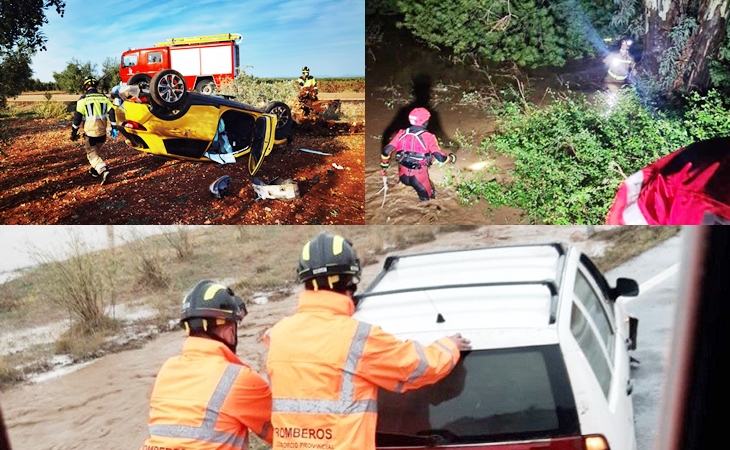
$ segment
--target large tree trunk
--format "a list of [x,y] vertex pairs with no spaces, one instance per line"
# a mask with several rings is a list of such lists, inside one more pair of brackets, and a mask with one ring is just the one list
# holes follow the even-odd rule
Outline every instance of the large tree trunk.
[[642,65],[647,72],[655,76],[658,74],[659,66],[660,62],[663,57],[666,50],[672,44],[669,35],[672,28],[678,23],[682,11],[686,9],[686,4],[687,0],[645,0],[646,14],[646,33],[644,39],[644,52],[642,56]]
[[725,37],[726,25],[730,11],[730,0],[645,0],[646,14],[646,33],[644,41],[645,52],[642,59],[642,67],[651,75],[658,79],[660,63],[674,44],[669,36],[672,29],[679,24],[683,17],[693,17],[696,21],[699,27],[686,41],[680,51],[679,60],[675,62],[675,76],[666,83],[674,94],[692,91],[705,91],[709,86],[708,58],[714,56],[722,44]]
[[701,0],[698,10],[697,19],[699,26],[698,32],[689,39],[686,51],[687,57],[686,61],[693,63],[680,71],[674,85],[683,91],[696,90],[702,92],[706,91],[710,83],[708,64],[708,58],[716,54],[723,42],[726,31],[726,23],[730,9],[730,0]]

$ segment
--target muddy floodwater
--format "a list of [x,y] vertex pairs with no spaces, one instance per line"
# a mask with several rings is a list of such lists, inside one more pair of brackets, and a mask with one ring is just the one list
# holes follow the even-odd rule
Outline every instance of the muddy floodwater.
[[[495,208],[482,200],[472,205],[462,205],[449,181],[476,178],[508,182],[515,163],[507,156],[476,151],[485,137],[497,131],[496,119],[481,107],[488,96],[504,88],[512,87],[519,91],[516,79],[528,77],[529,81],[524,90],[526,99],[536,104],[548,104],[552,92],[568,91],[592,94],[601,88],[604,68],[600,60],[575,61],[560,69],[539,69],[526,74],[503,69],[493,70],[483,65],[453,63],[446,54],[416,41],[405,31],[380,27],[379,33],[366,53],[366,156],[365,181],[366,223],[375,224],[524,224],[524,212],[516,208],[505,207]],[[433,113],[427,129],[438,137],[446,153],[453,152],[457,157],[456,164],[432,165],[429,174],[436,191],[436,199],[420,203],[414,190],[397,182],[397,165],[393,160],[387,172],[388,188],[384,201],[383,182],[380,176],[380,151],[397,130],[408,126],[406,113],[416,106],[426,107]]]

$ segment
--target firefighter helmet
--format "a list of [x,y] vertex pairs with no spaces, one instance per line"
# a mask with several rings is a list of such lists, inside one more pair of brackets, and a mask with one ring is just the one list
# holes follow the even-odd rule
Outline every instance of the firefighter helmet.
[[[247,312],[245,304],[241,298],[235,295],[231,289],[223,285],[210,280],[202,280],[195,285],[188,293],[185,297],[182,304],[182,316],[181,323],[185,328],[185,323],[198,319],[221,319],[231,322],[237,322],[241,320],[246,316]],[[207,321],[204,326],[207,327]]]
[[85,77],[83,81],[83,84],[84,88],[95,87],[98,85],[98,81],[94,76],[90,75],[86,77]]
[[412,110],[409,114],[408,118],[411,125],[419,126],[423,126],[430,118],[430,113],[426,108],[419,107]]
[[310,70],[308,66],[304,66],[302,69],[302,73],[309,74]]
[[298,267],[298,281],[303,282],[322,277],[326,278],[332,275],[344,275],[349,277],[352,284],[357,285],[361,272],[360,261],[350,241],[340,236],[321,232],[305,244],[300,255]]

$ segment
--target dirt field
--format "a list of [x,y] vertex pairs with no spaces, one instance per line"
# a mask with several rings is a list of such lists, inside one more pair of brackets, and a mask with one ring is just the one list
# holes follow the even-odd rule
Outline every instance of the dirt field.
[[[89,165],[81,141],[71,142],[69,138],[71,125],[69,120],[14,118],[4,119],[12,131],[14,141],[0,153],[0,224],[364,224],[364,120],[353,123],[320,121],[313,123],[303,123],[292,132],[293,140],[289,145],[274,148],[255,176],[268,184],[277,178],[297,181],[301,198],[286,201],[269,199],[258,201],[244,160],[221,167],[214,164],[194,163],[157,158],[127,147],[121,136],[114,140],[108,139],[101,152],[111,171],[110,180],[103,186],[88,174]],[[229,197],[214,201],[209,192],[209,185],[223,175],[230,175]],[[301,152],[300,148],[314,149],[333,154],[326,156]]]
[[[8,428],[13,449],[66,450],[97,448],[126,450],[139,448],[146,436],[148,397],[157,372],[165,359],[178,353],[181,349],[183,338],[181,331],[160,334],[142,348],[108,355],[72,373],[38,382],[18,386],[0,394],[0,403]],[[575,243],[591,256],[600,256],[607,248],[606,242],[589,238],[586,227],[515,227],[494,226],[476,228],[469,231],[440,234],[436,241],[418,245],[402,252],[413,252],[452,248],[464,248],[476,245],[505,245],[511,243],[531,243],[555,240]],[[264,366],[266,349],[260,339],[264,330],[295,309],[297,291],[284,298],[264,305],[252,304],[239,334],[238,355],[260,372]],[[363,269],[363,286],[367,285],[382,267],[384,255]]]

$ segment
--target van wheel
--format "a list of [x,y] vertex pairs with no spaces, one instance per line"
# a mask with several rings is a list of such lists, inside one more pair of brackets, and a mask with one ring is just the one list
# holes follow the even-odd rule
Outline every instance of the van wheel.
[[150,81],[150,92],[153,102],[160,106],[170,109],[181,109],[183,105],[187,102],[188,96],[187,87],[183,76],[178,72],[172,69],[158,71]]
[[278,140],[285,139],[293,127],[294,121],[292,117],[290,108],[286,103],[280,102],[271,102],[265,107],[265,112],[273,114],[277,116],[277,123],[275,133],[275,139]]
[[207,80],[203,80],[198,82],[195,89],[201,94],[206,95],[212,95],[216,87],[215,82]]

